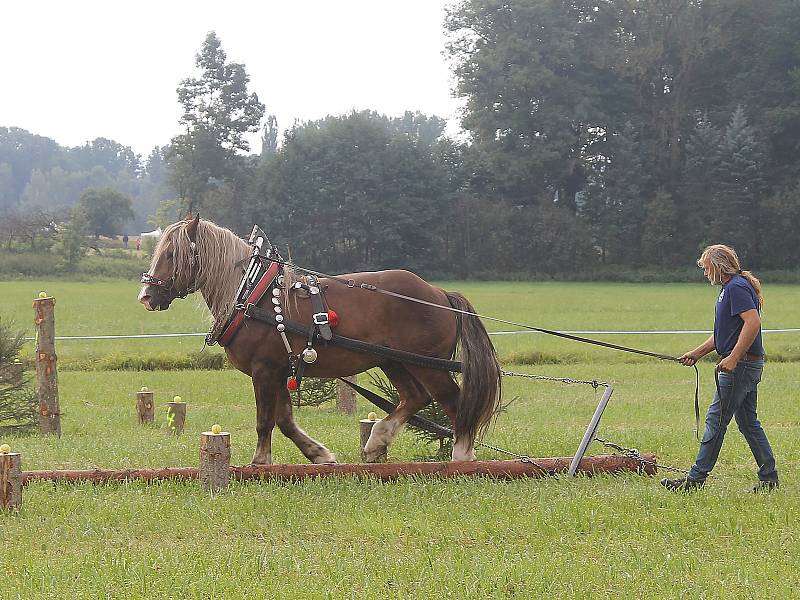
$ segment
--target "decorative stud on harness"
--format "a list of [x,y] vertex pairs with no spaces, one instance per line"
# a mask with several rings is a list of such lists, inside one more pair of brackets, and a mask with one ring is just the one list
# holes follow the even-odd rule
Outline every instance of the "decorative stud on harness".
[[330,341],[332,337],[331,327],[335,327],[339,320],[338,315],[326,307],[323,293],[317,278],[312,275],[307,278],[307,283],[297,282],[291,288],[295,290],[305,289],[311,299],[314,312],[308,334],[306,346],[300,353],[294,353],[288,340],[282,303],[284,291],[283,259],[262,230],[255,224],[248,241],[252,248],[250,259],[236,293],[234,311],[226,321],[220,333],[216,336],[217,326],[206,337],[206,344],[211,345],[218,343],[223,347],[230,343],[249,315],[247,311],[258,304],[268,291],[274,315],[272,319],[287,351],[291,375],[287,380],[287,389],[292,392],[299,388],[305,365],[312,364],[317,360],[318,354],[313,347],[313,342],[318,333],[324,341]]

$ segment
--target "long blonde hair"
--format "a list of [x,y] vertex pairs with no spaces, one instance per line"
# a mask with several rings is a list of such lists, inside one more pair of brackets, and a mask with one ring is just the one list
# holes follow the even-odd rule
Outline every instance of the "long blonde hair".
[[[194,251],[187,232],[189,221],[180,221],[168,226],[164,231],[154,251],[151,268],[152,273],[160,256],[172,248],[173,254],[175,284],[182,290],[194,284],[204,298],[213,318],[218,325],[224,324],[234,309],[236,302],[235,294],[242,277],[243,271],[240,265],[250,256],[251,247],[233,232],[208,220],[200,219],[198,223]],[[284,289],[290,290],[299,277],[288,265],[284,272]],[[299,312],[296,295],[293,312],[287,298],[284,310],[287,318]],[[197,265],[192,265],[191,258],[195,254]]]
[[739,258],[734,249],[728,246],[720,244],[714,244],[706,247],[697,261],[697,265],[703,269],[707,263],[709,265],[714,281],[721,281],[724,276],[732,277],[738,274],[745,278],[753,288],[758,299],[759,308],[763,307],[764,301],[762,293],[760,280],[753,275],[750,271],[742,270]]

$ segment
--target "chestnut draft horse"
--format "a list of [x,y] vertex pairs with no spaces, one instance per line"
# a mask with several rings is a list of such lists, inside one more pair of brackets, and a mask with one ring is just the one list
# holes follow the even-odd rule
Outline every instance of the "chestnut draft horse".
[[[317,360],[305,366],[305,376],[326,378],[350,376],[378,366],[400,393],[397,408],[375,425],[364,450],[368,461],[382,455],[409,418],[435,398],[449,418],[454,428],[453,460],[475,460],[474,445],[476,437],[484,433],[498,407],[501,372],[493,346],[481,321],[476,317],[358,288],[361,283],[460,311],[475,312],[463,295],[435,288],[410,271],[397,270],[345,274],[341,278],[355,281],[356,287],[349,287],[332,279],[320,278],[318,286],[323,289],[328,306],[338,314],[337,335],[416,354],[443,359],[455,359],[457,346],[462,366],[461,387],[449,371],[412,365],[383,357],[329,345],[319,345]],[[173,300],[199,290],[217,324],[227,321],[234,308],[235,296],[242,277],[242,266],[251,254],[251,247],[234,233],[198,216],[169,225],[160,238],[138,299],[148,311],[167,309]],[[275,326],[249,318],[224,349],[231,363],[252,378],[256,402],[257,445],[251,463],[272,464],[271,437],[275,424],[314,463],[335,463],[335,455],[296,425],[286,381],[291,372],[285,344]],[[305,279],[287,267],[280,293],[284,318],[310,327],[313,311],[310,300],[297,292],[292,283]],[[285,331],[294,354],[305,349],[307,337]],[[262,304],[272,309],[271,300],[264,296]]]

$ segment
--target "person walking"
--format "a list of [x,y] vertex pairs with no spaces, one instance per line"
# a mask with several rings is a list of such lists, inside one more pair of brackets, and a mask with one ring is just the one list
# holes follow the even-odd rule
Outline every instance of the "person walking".
[[735,249],[719,244],[706,247],[697,262],[711,284],[722,286],[717,300],[713,334],[698,347],[680,356],[678,360],[686,366],[692,366],[701,358],[715,349],[721,359],[716,367],[717,387],[713,401],[707,412],[704,433],[696,459],[687,477],[678,479],[662,479],[661,484],[670,491],[691,491],[702,487],[717,461],[728,425],[733,417],[748,444],[757,464],[759,482],[752,491],[769,491],[779,486],[776,464],[772,449],[757,416],[757,387],[762,375],[764,360],[760,315],[763,304],[760,281],[750,272],[742,270]]

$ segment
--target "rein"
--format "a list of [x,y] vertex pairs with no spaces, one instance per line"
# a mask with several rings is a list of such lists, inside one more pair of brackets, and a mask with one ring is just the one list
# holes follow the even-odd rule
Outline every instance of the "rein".
[[[667,361],[680,362],[677,357],[667,355],[611,343],[520,323],[442,305],[383,289],[368,283],[356,284],[354,280],[331,275],[298,266],[282,259],[271,258],[269,259],[286,267],[319,277],[326,278],[348,287],[362,289],[456,313],[505,324],[520,328],[545,334],[612,349],[651,357]],[[699,441],[699,424],[700,420],[699,401],[699,371],[695,363],[694,367],[695,373],[694,407],[695,417],[695,435]]]

